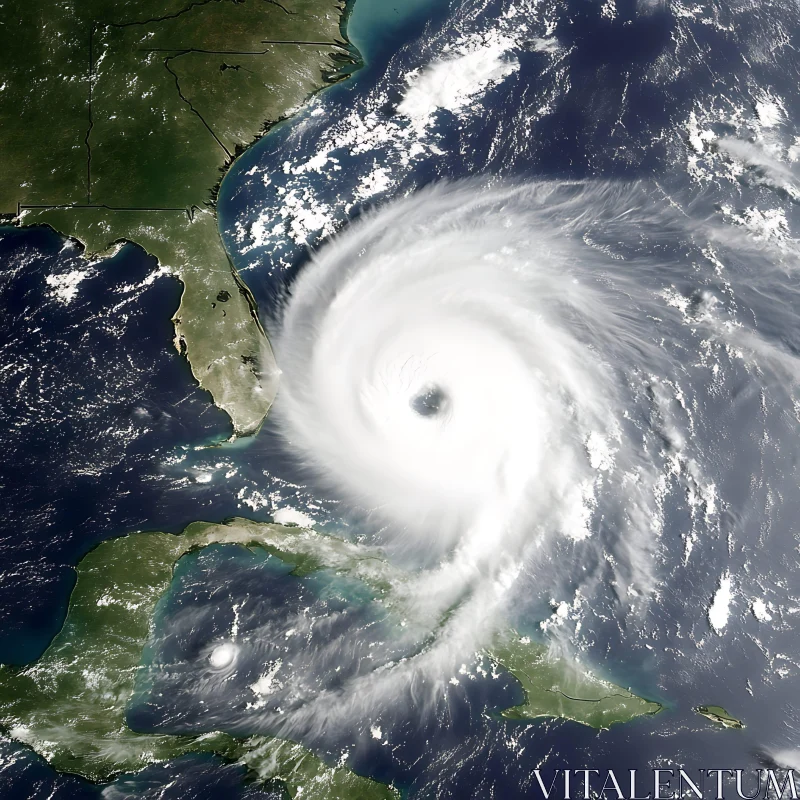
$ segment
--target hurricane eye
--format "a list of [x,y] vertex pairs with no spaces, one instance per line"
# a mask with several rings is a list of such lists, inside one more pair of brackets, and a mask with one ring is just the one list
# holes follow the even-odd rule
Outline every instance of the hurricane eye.
[[445,392],[439,386],[428,386],[410,399],[410,405],[413,411],[423,417],[430,417],[443,414],[448,404],[448,398]]
[[210,654],[208,658],[210,665],[213,669],[224,669],[232,665],[236,659],[238,651],[236,645],[230,642],[226,642],[216,646]]

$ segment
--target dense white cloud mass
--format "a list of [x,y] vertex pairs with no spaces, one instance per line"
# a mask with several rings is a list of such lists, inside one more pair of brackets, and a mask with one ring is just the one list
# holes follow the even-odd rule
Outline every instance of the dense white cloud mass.
[[[645,231],[656,237],[668,213],[648,202],[639,187],[558,183],[505,187],[472,182],[434,187],[367,215],[325,246],[292,286],[275,343],[284,379],[275,412],[284,435],[316,475],[351,506],[370,509],[390,547],[398,543],[435,567],[421,572],[412,594],[432,619],[470,597],[462,609],[465,624],[479,640],[490,633],[496,610],[506,603],[523,568],[532,568],[551,540],[589,541],[602,518],[616,530],[612,559],[621,597],[644,598],[652,585],[651,554],[661,528],[658,449],[646,445],[653,433],[630,423],[630,410],[652,374],[669,376],[670,364],[661,346],[649,344],[647,304],[664,308],[660,298],[635,286],[635,264],[615,258],[598,241]],[[647,269],[658,269],[658,257],[648,253]],[[630,313],[634,296],[641,313]]]

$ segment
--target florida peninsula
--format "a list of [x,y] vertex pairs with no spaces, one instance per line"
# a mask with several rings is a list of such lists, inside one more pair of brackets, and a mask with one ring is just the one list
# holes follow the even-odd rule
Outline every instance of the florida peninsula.
[[293,113],[310,95],[339,77],[355,57],[343,34],[344,5],[338,0],[137,0],[1,0],[0,42],[4,55],[0,69],[0,151],[4,166],[0,192],[0,215],[19,225],[45,224],[83,244],[87,255],[100,255],[121,242],[134,242],[158,259],[160,265],[180,279],[185,289],[174,317],[176,347],[187,357],[196,380],[231,418],[236,436],[257,432],[276,393],[278,371],[249,290],[229,260],[218,231],[214,199],[222,176],[240,152],[278,121]]

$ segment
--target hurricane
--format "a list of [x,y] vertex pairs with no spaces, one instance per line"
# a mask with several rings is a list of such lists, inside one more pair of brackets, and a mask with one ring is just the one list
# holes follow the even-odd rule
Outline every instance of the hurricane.
[[665,300],[651,285],[652,276],[671,272],[678,233],[688,242],[696,230],[639,184],[550,182],[508,185],[494,180],[441,183],[363,215],[324,245],[289,287],[274,340],[282,377],[275,414],[279,430],[312,476],[354,512],[367,513],[376,542],[418,569],[406,593],[417,614],[435,621],[450,613],[441,637],[458,650],[456,658],[487,643],[517,603],[552,588],[554,579],[579,576],[587,596],[610,564],[617,602],[642,609],[654,585],[653,558],[663,523],[665,439],[680,449],[684,434],[665,391],[679,371],[674,352],[661,341]]

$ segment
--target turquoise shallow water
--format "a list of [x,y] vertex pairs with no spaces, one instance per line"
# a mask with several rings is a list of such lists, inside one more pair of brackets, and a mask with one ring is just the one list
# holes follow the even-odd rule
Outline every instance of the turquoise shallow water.
[[449,5],[448,0],[355,0],[347,22],[347,32],[350,40],[368,64],[376,57],[388,51],[393,52],[399,38],[406,39],[407,28],[420,26],[438,10]]
[[[777,28],[777,14],[741,13],[735,30],[672,14],[667,4],[639,14],[644,4],[616,0],[617,17],[609,19],[601,2],[490,0],[438,3],[355,0],[347,34],[366,62],[351,78],[324,91],[310,109],[278,127],[246,153],[227,178],[220,199],[221,223],[235,262],[258,299],[265,322],[324,235],[281,199],[289,191],[301,209],[343,228],[347,218],[442,179],[495,176],[516,181],[565,180],[657,181],[658,191],[684,199],[691,190],[684,162],[699,163],[695,145],[686,141],[687,119],[712,106],[721,95],[749,110],[760,93],[739,90],[746,86],[772,87],[785,98],[795,98],[797,82],[782,77],[795,69],[786,62],[744,69],[745,41]],[[721,364],[732,394],[715,394],[699,361],[687,355],[695,345],[688,331],[669,322],[671,305],[658,313],[658,340],[674,350],[683,369],[665,374],[697,397],[690,441],[691,455],[728,505],[717,528],[713,513],[700,518],[693,509],[694,476],[669,477],[676,487],[668,502],[657,564],[664,580],[647,620],[646,634],[636,639],[616,620],[625,603],[606,583],[586,605],[587,661],[620,684],[672,706],[663,715],[599,734],[561,723],[538,723],[523,734],[525,757],[504,750],[504,730],[482,727],[480,704],[471,700],[458,729],[486,739],[450,743],[439,729],[428,741],[448,754],[426,776],[415,779],[421,797],[525,796],[531,768],[547,753],[557,754],[561,764],[611,766],[622,770],[662,760],[677,764],[751,764],[756,744],[774,740],[769,718],[782,719],[785,693],[768,682],[747,694],[764,665],[751,636],[789,650],[781,630],[768,631],[747,608],[748,597],[767,593],[775,581],[767,550],[751,541],[735,554],[728,546],[728,532],[740,543],[764,520],[776,552],[786,548],[790,533],[760,497],[761,487],[785,486],[781,515],[797,503],[796,486],[788,488],[784,456],[756,452],[758,441],[774,441],[783,424],[775,413],[754,408],[758,392],[736,362]],[[434,146],[405,170],[409,141],[399,108],[410,73],[500,28],[519,44],[507,55],[518,63],[516,71],[462,114],[443,107],[423,142]],[[669,260],[675,274],[638,255],[635,237],[630,238],[630,270],[615,274],[660,298],[669,290],[695,302],[716,291],[717,277],[684,267],[682,245]],[[565,580],[557,595],[532,585],[530,605],[518,612],[534,634],[557,596],[575,596],[585,563],[569,544],[554,556],[553,580]],[[735,624],[748,633],[738,638],[710,633],[705,611],[725,570],[742,578]],[[731,186],[719,175],[705,190],[732,208],[752,203],[753,215],[782,205],[758,179],[751,187],[745,178]],[[737,274],[737,302],[757,313],[762,335],[775,336],[774,313],[761,314],[765,277],[752,281],[752,268],[731,257],[724,266]],[[425,720],[398,720],[392,734],[394,767],[402,760],[408,776],[425,760],[413,749]],[[693,706],[716,702],[747,721],[747,734],[724,738],[694,714]],[[285,218],[313,231],[307,242],[255,235],[250,227],[277,228]],[[660,428],[644,393],[641,404],[625,409],[649,431]],[[386,172],[394,181],[391,190],[365,196],[358,188],[373,175]],[[335,171],[292,173],[322,153],[337,158]],[[605,518],[596,534],[613,547],[618,542],[616,530]],[[699,537],[687,566],[682,556],[688,531],[697,529]],[[640,380],[626,361],[614,362],[635,385]],[[617,309],[627,318],[642,311],[632,305]],[[695,43],[701,54],[695,58],[679,42]],[[748,483],[753,466],[763,477],[763,484]],[[762,419],[769,436],[762,440],[755,419]],[[461,75],[440,73],[458,88]],[[800,108],[800,100],[786,99],[786,107]],[[796,40],[796,20],[785,27]],[[264,435],[251,450],[267,447]],[[704,152],[704,164],[719,157]],[[795,220],[795,208],[780,209]]]
[[[727,504],[718,530],[702,520],[688,570],[682,566],[683,540],[692,523],[683,498],[697,497],[693,475],[681,477],[663,534],[663,567],[671,569],[648,621],[647,637],[630,637],[613,613],[590,620],[593,641],[586,657],[634,691],[675,702],[671,712],[599,733],[566,723],[544,722],[512,729],[482,715],[493,703],[474,682],[435,719],[423,719],[402,707],[378,721],[390,748],[368,734],[358,762],[363,771],[412,786],[412,797],[536,796],[530,771],[546,757],[547,780],[555,766],[626,768],[657,763],[743,767],[753,762],[755,745],[780,747],[796,732],[796,671],[777,681],[759,647],[797,657],[793,630],[776,612],[771,627],[757,620],[747,605],[756,594],[780,605],[795,586],[790,574],[798,506],[794,421],[757,373],[723,364],[724,384],[705,395],[706,379],[692,359],[693,340],[664,327],[672,312],[666,306],[658,319],[666,346],[688,348],[680,385],[696,399],[692,449]],[[4,541],[4,638],[26,661],[41,636],[34,624],[58,599],[48,588],[96,538],[137,528],[179,529],[192,518],[220,519],[235,512],[265,519],[270,506],[241,503],[273,489],[269,437],[220,449],[191,450],[228,431],[198,389],[190,403],[191,378],[169,348],[176,287],[144,289],[135,307],[117,302],[129,280],[120,261],[83,282],[75,304],[62,306],[50,296],[43,275],[78,268],[60,244],[13,232],[20,242],[6,241],[8,343],[4,366],[45,354],[47,372],[34,372],[52,395],[54,412],[38,418],[23,411],[40,393],[32,376],[7,428],[8,471],[21,488],[8,504],[26,524],[15,524]],[[738,41],[778,41],[780,6],[740,15],[737,30],[708,25],[715,4],[701,3],[708,17],[635,16],[632,2],[617,0],[618,20],[600,15],[601,2],[544,0],[527,8],[549,8],[553,27],[531,27],[531,36],[553,35],[564,45],[557,72],[532,38],[518,47],[519,73],[487,96],[477,115],[441,115],[435,131],[441,154],[422,163],[402,191],[439,179],[496,173],[520,180],[554,177],[658,179],[669,191],[684,192],[681,158],[661,152],[665,142],[684,143],[686,114],[707,107],[723,94],[749,109],[757,95],[743,87],[769,88],[784,97],[793,136],[799,100],[796,59],[744,62]],[[219,215],[248,223],[247,208],[282,210],[267,195],[260,173],[248,193],[243,172],[263,158],[264,174],[279,182],[287,159],[308,158],[320,151],[321,133],[347,114],[372,111],[389,121],[409,73],[442,54],[439,28],[453,36],[493,27],[511,0],[452,2],[452,15],[442,22],[444,2],[355,0],[348,31],[366,64],[349,78],[325,90],[314,104],[323,111],[315,122],[307,110],[277,127],[238,160],[224,183]],[[187,630],[186,644],[229,631],[233,598],[286,594],[307,583],[280,575],[246,553],[211,563],[197,590],[215,585],[224,589],[201,606],[186,589],[183,611],[197,611],[199,623]],[[796,355],[795,284],[773,269],[761,274],[733,259],[725,263],[735,287],[739,322],[757,319],[756,329],[788,359]],[[232,767],[194,757],[120,780],[105,798],[255,797]],[[53,773],[13,748],[15,761],[0,774],[3,798],[47,796],[55,785],[58,797],[98,796],[99,790]],[[709,292],[726,305],[729,289],[696,265],[673,277],[643,272],[641,259],[625,279],[674,290],[695,310]],[[266,314],[269,281],[283,285],[280,270],[302,267],[303,244],[278,263],[269,249],[233,255]],[[378,148],[359,159],[342,146],[342,170],[322,194],[323,174],[313,187],[330,207],[374,163],[391,164],[391,150]],[[759,181],[711,184],[722,203],[768,212],[784,208]],[[724,570],[732,572],[736,594],[725,635],[709,632],[705,612]],[[746,731],[718,731],[693,713],[692,706],[718,702],[748,723]],[[135,359],[137,382],[112,393],[116,375],[131,376],[125,360]],[[88,393],[103,399],[86,414],[67,413]],[[695,60],[676,46],[671,33],[702,48]],[[120,456],[106,430],[129,431]],[[795,52],[800,34],[793,16],[786,24]],[[657,82],[643,76],[657,58],[663,69]],[[540,614],[527,613],[532,630],[551,610],[546,601]],[[553,567],[570,569],[569,549],[562,550]],[[796,204],[784,209],[796,237]],[[661,425],[656,413],[642,416],[649,429]],[[293,488],[282,496],[304,509]],[[613,531],[606,525],[597,533],[613,543]],[[276,476],[289,470],[275,455]],[[114,332],[138,321],[121,339]],[[10,398],[18,384],[6,379]],[[101,462],[100,443],[111,448]],[[46,551],[46,564],[32,558]]]
[[[346,79],[323,90],[326,94],[350,96],[368,92],[384,72],[389,61],[404,45],[420,36],[428,23],[444,16],[452,4],[450,0],[358,0],[348,0],[345,21],[346,36],[357,50],[364,63]],[[307,110],[301,110],[298,114],[274,126],[269,133],[257,141],[239,156],[224,177],[220,187],[217,209],[219,226],[223,240],[236,267],[241,270],[249,265],[240,258],[237,248],[227,239],[233,226],[244,210],[241,202],[237,200],[247,172],[256,165],[260,165],[271,151],[279,149],[288,132],[304,118]],[[251,287],[260,305],[264,299],[257,283]]]

